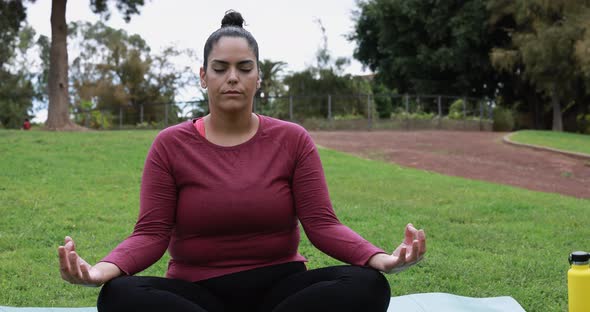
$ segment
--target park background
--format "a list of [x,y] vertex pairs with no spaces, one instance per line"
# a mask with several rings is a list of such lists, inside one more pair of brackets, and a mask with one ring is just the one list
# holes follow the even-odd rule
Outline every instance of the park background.
[[[102,18],[81,21],[68,16],[67,32],[56,33],[67,45],[54,45],[53,50],[71,53],[67,62],[52,54],[51,37],[34,30],[28,14],[37,6],[47,6],[48,1],[1,1],[0,14],[0,127],[0,179],[0,305],[27,306],[93,306],[97,290],[70,286],[59,279],[55,249],[65,235],[72,235],[85,249],[82,253],[90,262],[97,261],[129,233],[137,214],[139,180],[145,155],[158,129],[207,113],[206,93],[198,88],[197,72],[201,51],[191,47],[199,38],[189,38],[191,43],[152,47],[147,34],[129,30],[123,20],[141,18],[143,11],[162,1],[82,1]],[[351,29],[332,35],[328,15],[313,14],[315,5],[284,3],[268,28],[276,27],[289,12],[313,12],[290,23],[306,27],[275,31],[274,37],[258,39],[262,49],[278,44],[278,51],[261,55],[262,87],[255,100],[256,112],[300,123],[310,130],[323,129],[465,130],[504,131],[535,129],[540,141],[524,136],[523,142],[589,154],[590,112],[590,63],[589,4],[585,1],[372,1],[355,2],[343,13],[339,2],[331,1],[332,13],[349,21]],[[395,231],[411,220],[429,232],[429,256],[422,264],[402,274],[389,277],[393,295],[438,291],[476,297],[512,295],[528,311],[564,311],[567,306],[567,256],[572,250],[588,249],[588,196],[572,197],[459,178],[398,166],[382,159],[367,160],[320,147],[334,206],[342,221],[384,249],[397,244]],[[204,7],[179,20],[193,22],[207,34],[216,28],[226,8],[213,12]],[[338,263],[316,251],[304,238],[301,248],[312,268]],[[24,117],[32,119],[44,108],[56,117],[35,123],[32,131],[20,131]],[[281,58],[281,51],[295,51],[309,40],[312,46],[297,63]],[[579,172],[563,171],[563,179],[587,175],[588,161],[582,158]],[[349,42],[345,52],[334,53],[335,36],[345,35]],[[243,12],[252,32],[262,18],[251,18],[246,8],[226,6]],[[143,274],[163,275],[166,257]],[[184,2],[165,2],[179,13]],[[265,11],[264,4],[253,5],[252,11]],[[545,130],[574,132],[554,136]],[[49,23],[49,9],[45,9],[45,23]],[[587,177],[579,182],[590,187]],[[52,5],[66,2],[53,0]]]
[[[421,123],[427,119],[442,128],[442,120],[477,120],[479,129],[513,130],[518,129],[548,129],[585,133],[590,131],[589,85],[590,77],[590,35],[587,31],[590,21],[587,1],[525,1],[485,0],[460,2],[422,1],[327,1],[320,4],[308,2],[294,4],[288,1],[244,2],[219,1],[208,7],[189,1],[91,1],[32,1],[2,1],[2,48],[0,52],[0,127],[19,128],[25,116],[41,123],[46,110],[49,118],[44,126],[50,129],[63,129],[78,124],[88,128],[104,129],[137,127],[158,128],[207,113],[207,94],[198,87],[198,69],[202,61],[202,42],[220,24],[215,18],[230,8],[241,10],[246,18],[246,27],[256,35],[260,32],[262,86],[256,97],[255,112],[299,122],[311,119],[310,127],[339,128],[338,121],[363,119],[370,129],[380,121],[401,120]],[[52,8],[57,15],[52,25],[49,19]],[[52,46],[50,29],[56,37]]]

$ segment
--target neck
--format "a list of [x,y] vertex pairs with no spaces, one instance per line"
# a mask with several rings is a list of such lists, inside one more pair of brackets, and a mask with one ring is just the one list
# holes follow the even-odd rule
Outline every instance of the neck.
[[209,115],[205,116],[204,120],[207,127],[212,131],[221,135],[237,135],[251,132],[256,116],[252,112],[246,111],[235,114],[225,114],[212,111]]

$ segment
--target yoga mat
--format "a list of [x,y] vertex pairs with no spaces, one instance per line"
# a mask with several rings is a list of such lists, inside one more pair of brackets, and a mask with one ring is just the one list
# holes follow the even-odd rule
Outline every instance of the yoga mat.
[[[466,297],[443,293],[422,293],[395,297],[392,297],[389,306],[388,312],[481,312],[525,312],[518,302],[511,297],[507,296],[488,298],[478,298]],[[98,312],[95,307],[72,308],[24,307],[12,307],[0,306],[0,312]]]
[[460,296],[444,293],[422,293],[395,297],[392,297],[389,305],[388,312],[395,312],[399,311],[408,312],[526,312],[514,298],[508,296],[485,298],[477,298]]

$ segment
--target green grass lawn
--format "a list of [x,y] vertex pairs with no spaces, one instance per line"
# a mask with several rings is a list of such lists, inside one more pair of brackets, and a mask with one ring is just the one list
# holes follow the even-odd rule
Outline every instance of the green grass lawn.
[[[441,175],[358,158],[322,148],[321,153],[335,209],[343,222],[383,249],[392,249],[400,242],[404,225],[409,221],[426,230],[428,239],[428,254],[421,264],[398,275],[388,276],[394,295],[428,292],[443,292],[475,297],[512,296],[528,311],[565,311],[567,307],[566,273],[568,268],[567,258],[570,251],[590,249],[590,201]],[[0,305],[23,306],[89,306],[95,304],[98,289],[70,285],[60,280],[56,248],[67,234],[75,238],[81,254],[90,262],[96,262],[131,232],[138,212],[139,182],[145,156],[156,131],[132,131],[73,133],[0,131]],[[314,268],[337,263],[312,247],[305,239],[299,250],[310,260],[309,267]],[[167,257],[141,274],[150,275],[164,275]]]
[[572,133],[548,131],[544,131],[522,130],[524,131],[519,131],[511,135],[510,139],[515,142],[535,145],[563,150],[573,152],[582,153],[590,155],[590,135]]

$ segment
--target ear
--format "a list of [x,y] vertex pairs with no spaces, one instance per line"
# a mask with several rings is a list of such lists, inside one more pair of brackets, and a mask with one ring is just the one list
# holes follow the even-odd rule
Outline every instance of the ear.
[[261,85],[262,78],[261,80],[260,75],[258,79],[257,78],[256,88],[259,89],[260,89]]
[[203,89],[205,89],[207,88],[206,77],[206,73],[203,67],[200,67],[200,74],[199,72],[200,80],[200,84]]

